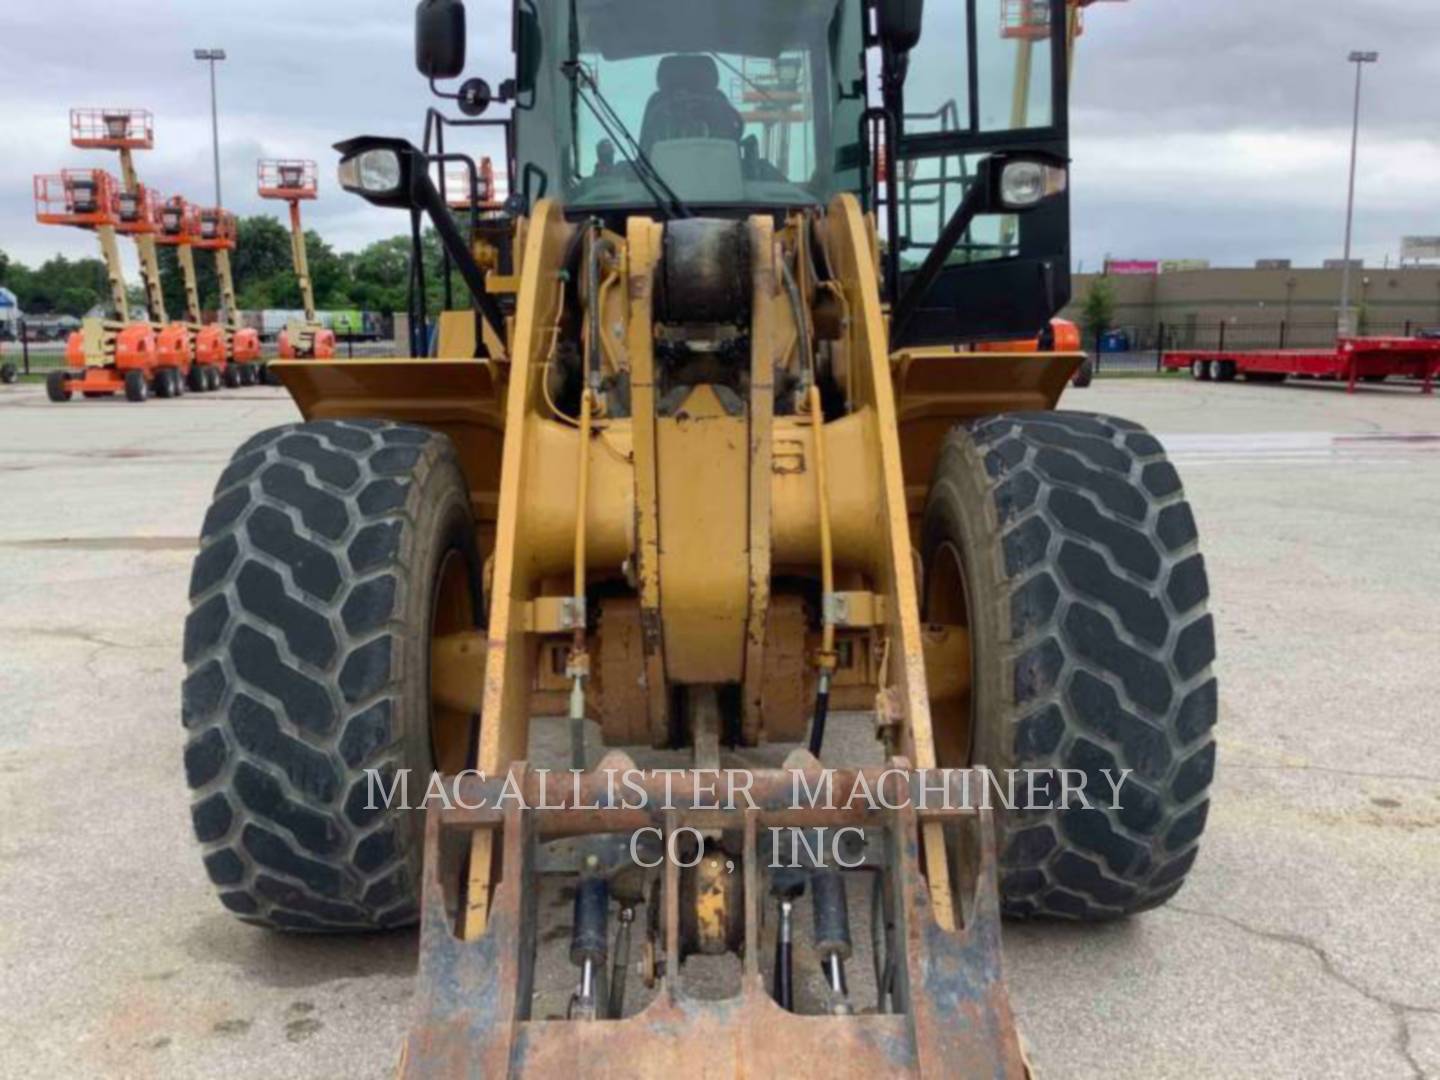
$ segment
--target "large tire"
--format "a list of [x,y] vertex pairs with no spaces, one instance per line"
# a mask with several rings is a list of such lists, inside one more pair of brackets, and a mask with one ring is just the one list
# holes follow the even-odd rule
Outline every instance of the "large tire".
[[1087,388],[1092,385],[1095,375],[1095,361],[1088,357],[1082,361],[1073,378],[1073,386],[1077,388]]
[[[1208,584],[1194,520],[1178,476],[1157,440],[1127,421],[1075,413],[996,415],[954,430],[945,443],[922,520],[926,621],[966,624],[972,641],[972,691],[960,715],[936,710],[937,742],[950,753],[942,765],[983,764],[993,770],[1083,769],[1089,808],[1025,809],[1001,815],[1002,907],[1012,917],[1045,916],[1093,920],[1123,916],[1160,905],[1178,892],[1195,859],[1207,817],[1216,750],[1212,730],[1217,715],[1213,623],[1207,612]],[[1115,806],[1104,771],[1133,770]]]
[[[370,769],[390,780],[407,768],[411,803],[421,800],[434,764],[428,658],[432,626],[459,610],[466,630],[479,625],[481,568],[467,486],[449,438],[424,429],[377,421],[299,423],[266,431],[241,446],[217,485],[191,578],[191,611],[185,627],[183,709],[193,824],[222,904],[248,922],[290,930],[362,930],[405,925],[418,915],[423,813],[371,803]],[[467,747],[474,717],[460,717]]]

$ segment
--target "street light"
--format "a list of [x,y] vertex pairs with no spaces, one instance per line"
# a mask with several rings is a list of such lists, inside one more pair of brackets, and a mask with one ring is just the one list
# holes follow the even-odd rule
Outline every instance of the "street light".
[[1350,315],[1350,290],[1354,208],[1358,152],[1362,81],[1364,65],[1378,63],[1379,53],[1372,51],[1352,51],[1347,59],[1356,66],[1356,75],[1352,137],[1344,255],[1342,273],[1342,291],[1339,324],[1340,335],[1345,336],[1353,333]]
[[217,207],[223,206],[221,187],[219,146],[218,135],[218,115],[215,64],[227,59],[225,49],[195,49],[194,58],[198,61],[209,63],[212,113],[212,139],[214,162],[215,199]]

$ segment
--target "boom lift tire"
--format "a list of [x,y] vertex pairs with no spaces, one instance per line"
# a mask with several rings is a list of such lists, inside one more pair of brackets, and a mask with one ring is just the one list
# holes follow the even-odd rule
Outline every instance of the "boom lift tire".
[[124,389],[127,400],[133,403],[145,402],[149,395],[149,385],[143,371],[133,369],[126,372],[124,376]]
[[[944,445],[922,520],[925,619],[930,623],[965,623],[973,650],[969,737],[949,740],[970,761],[944,760],[942,766],[985,765],[1004,779],[1004,770],[1083,770],[1086,810],[1071,787],[1068,810],[1026,809],[1001,812],[1002,902],[1008,916],[1106,920],[1160,906],[1179,890],[1196,858],[1217,751],[1212,732],[1217,712],[1213,624],[1207,612],[1208,583],[1193,515],[1161,444],[1135,423],[1100,416],[1059,412],[997,415],[956,428]],[[1114,800],[1104,769],[1119,783],[1122,769],[1134,770]],[[1059,794],[1052,779],[1037,801],[1045,805]],[[937,714],[937,740],[948,745]]]
[[47,396],[50,401],[56,403],[68,402],[72,396],[72,392],[68,386],[68,372],[57,370],[48,373],[45,381]]
[[481,567],[468,488],[449,438],[424,429],[377,420],[290,424],[262,433],[241,446],[217,484],[193,570],[184,651],[187,674],[182,697],[193,824],[221,902],[246,922],[283,930],[348,931],[402,927],[417,919],[424,813],[386,805],[366,770],[392,784],[398,770],[409,769],[409,802],[420,802],[441,748],[460,740],[462,755],[476,734],[475,718],[431,711],[430,644],[432,634],[474,630],[482,624]]
[[206,391],[207,385],[204,366],[196,362],[190,368],[186,376],[186,387],[190,392],[201,393]]
[[1087,357],[1077,370],[1072,380],[1073,387],[1084,389],[1091,386],[1095,376],[1095,363],[1093,359]]
[[220,372],[215,366],[203,366],[203,374],[205,382],[205,390],[208,392],[214,392],[219,391],[222,387],[222,380]]

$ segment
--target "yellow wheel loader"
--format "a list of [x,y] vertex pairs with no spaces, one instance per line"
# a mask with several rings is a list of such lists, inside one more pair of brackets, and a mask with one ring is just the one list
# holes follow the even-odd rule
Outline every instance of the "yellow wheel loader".
[[[409,358],[272,364],[305,418],[246,441],[218,482],[192,577],[183,704],[194,827],[221,902],[244,921],[279,930],[339,932],[421,924],[415,1016],[399,1058],[404,1076],[1008,1076],[1028,1072],[1002,972],[1000,917],[1113,920],[1162,904],[1182,888],[1207,817],[1217,703],[1206,573],[1182,485],[1158,441],[1132,422],[1055,409],[1082,356],[1033,346],[1070,295],[1066,0],[1050,0],[1049,34],[1026,49],[1026,114],[1014,123],[1018,53],[997,0],[521,0],[513,7],[513,71],[464,81],[466,18],[459,0],[425,0],[416,11],[419,71],[464,117],[432,112],[423,146],[372,135],[341,143],[340,184],[377,205],[406,209],[438,231],[458,300],[430,332],[419,266]],[[505,210],[481,210],[473,161],[469,200],[446,190],[461,133],[499,128],[509,152]]]

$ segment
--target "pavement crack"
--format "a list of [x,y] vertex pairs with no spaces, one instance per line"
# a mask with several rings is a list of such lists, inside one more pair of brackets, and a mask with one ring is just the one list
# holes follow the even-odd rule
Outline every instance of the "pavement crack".
[[1223,923],[1248,935],[1271,942],[1299,947],[1313,956],[1326,976],[1389,1012],[1395,1027],[1393,1044],[1396,1051],[1406,1062],[1413,1077],[1423,1080],[1429,1075],[1414,1056],[1412,1048],[1413,1033],[1410,1024],[1411,1014],[1440,1015],[1440,1007],[1419,1005],[1394,1000],[1372,990],[1342,970],[1329,951],[1306,936],[1291,932],[1267,930],[1252,926],[1231,916],[1186,907],[1172,903],[1167,910],[1190,916]]
[[96,632],[74,627],[43,628],[31,627],[20,627],[6,631],[21,636],[33,636],[81,642],[93,646],[97,654],[106,649],[112,649],[128,651],[140,651],[166,647],[162,644],[152,643],[115,641]]

